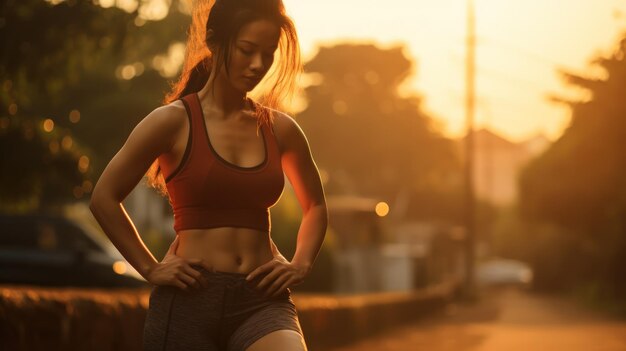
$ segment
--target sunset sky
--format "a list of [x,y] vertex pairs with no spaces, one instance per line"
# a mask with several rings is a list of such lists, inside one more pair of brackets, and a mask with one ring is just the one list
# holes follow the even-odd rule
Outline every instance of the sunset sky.
[[[556,69],[560,67],[587,74],[602,74],[589,68],[589,61],[599,54],[612,52],[620,33],[626,31],[626,0],[570,0],[566,1],[544,0],[475,0],[478,44],[477,49],[477,101],[476,120],[478,126],[487,125],[511,140],[522,140],[541,132],[552,140],[560,135],[568,120],[568,110],[547,100],[546,95],[552,93],[572,97],[582,95],[563,84]],[[296,23],[305,59],[314,55],[318,46],[348,41],[373,42],[385,47],[406,43],[407,55],[418,61],[410,87],[424,97],[427,111],[442,121],[442,128],[447,135],[456,136],[464,132],[464,76],[466,9],[466,0],[389,0],[384,2],[368,0],[318,0],[314,1],[284,0],[287,10]]]

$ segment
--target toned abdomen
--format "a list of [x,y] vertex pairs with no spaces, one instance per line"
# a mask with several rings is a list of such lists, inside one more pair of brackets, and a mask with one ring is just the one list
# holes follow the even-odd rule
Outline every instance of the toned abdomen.
[[178,232],[180,242],[176,253],[179,257],[188,258],[200,258],[203,262],[203,266],[207,269],[228,272],[246,273],[250,272],[259,266],[273,259],[273,255],[271,250],[269,234],[254,229],[235,227],[219,227],[221,228],[193,229]]

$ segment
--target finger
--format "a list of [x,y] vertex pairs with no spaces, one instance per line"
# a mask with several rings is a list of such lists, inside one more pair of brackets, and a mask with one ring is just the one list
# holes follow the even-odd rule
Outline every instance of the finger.
[[247,281],[251,281],[255,279],[260,275],[264,273],[268,267],[265,265],[261,265],[248,274],[248,275],[246,278]]
[[198,287],[201,286],[206,288],[208,285],[202,274],[197,270],[190,266],[187,265],[183,267],[186,273],[194,277],[198,284]]
[[193,287],[199,287],[199,285],[196,279],[192,276],[184,272],[178,272],[176,275],[178,279],[179,279],[186,283],[188,286]]
[[272,296],[275,297],[279,296],[282,293],[287,290],[290,285],[288,280],[287,282],[283,283],[281,286]]
[[274,282],[267,290],[267,294],[270,295],[274,295],[278,292],[280,292],[282,286],[289,281],[289,277],[285,275],[278,277]]
[[174,285],[179,288],[186,291],[188,290],[188,286],[184,282],[179,279],[177,279],[174,281]]
[[174,253],[176,250],[178,246],[178,240],[179,236],[177,234],[174,239],[170,245],[169,250],[168,248],[168,253]]
[[258,267],[249,274],[248,275],[246,278],[246,280],[250,281],[254,279],[258,276],[264,273],[270,269],[271,269],[271,266],[269,264],[265,264]]
[[[192,265],[199,266],[206,270],[210,270],[209,268],[205,267],[203,259],[199,258],[189,258],[191,259],[186,259],[188,264]],[[204,286],[208,288],[208,280],[205,276],[201,274],[201,278]],[[199,272],[200,272],[197,268],[193,267],[190,267]]]
[[257,289],[265,290],[265,286],[266,287],[273,283],[276,279],[276,278],[280,276],[281,272],[277,270],[274,270],[270,272],[257,284]]

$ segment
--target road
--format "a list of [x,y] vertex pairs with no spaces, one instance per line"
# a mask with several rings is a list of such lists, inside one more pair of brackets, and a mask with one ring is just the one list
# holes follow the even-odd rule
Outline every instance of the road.
[[480,303],[469,305],[452,304],[440,313],[399,329],[385,333],[346,347],[334,348],[328,351],[421,351],[606,351],[626,351],[626,320],[615,320],[569,301],[554,297],[536,296],[514,288],[506,288],[485,293]]

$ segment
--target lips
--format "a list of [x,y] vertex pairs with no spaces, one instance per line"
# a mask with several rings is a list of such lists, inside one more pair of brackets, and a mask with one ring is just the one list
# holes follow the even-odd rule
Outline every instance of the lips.
[[261,79],[263,77],[255,76],[244,76],[244,79],[248,80],[250,82],[254,83],[258,83]]

